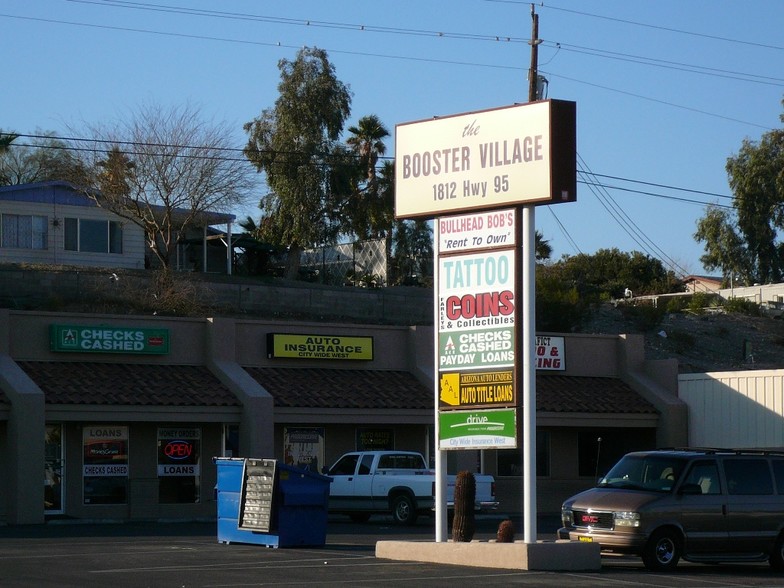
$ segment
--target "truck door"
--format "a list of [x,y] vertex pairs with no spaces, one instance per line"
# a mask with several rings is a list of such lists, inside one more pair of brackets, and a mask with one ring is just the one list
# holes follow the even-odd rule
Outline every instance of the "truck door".
[[333,480],[330,486],[330,509],[338,509],[342,507],[355,508],[353,491],[355,475],[359,461],[360,454],[346,454],[337,462],[333,465],[328,474]]
[[359,462],[358,468],[353,483],[353,492],[359,504],[359,508],[374,509],[387,509],[386,496],[383,496],[381,501],[376,500],[380,497],[373,496],[373,461],[375,456],[372,454],[363,454]]

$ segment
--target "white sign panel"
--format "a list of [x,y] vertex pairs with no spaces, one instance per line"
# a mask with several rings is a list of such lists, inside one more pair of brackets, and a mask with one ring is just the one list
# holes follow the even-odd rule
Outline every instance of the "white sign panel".
[[540,370],[563,371],[566,369],[565,362],[565,341],[564,337],[554,336],[536,336],[535,357],[535,369]]
[[[398,125],[396,129],[396,216],[400,218],[426,216],[527,203],[545,203],[573,201],[576,195],[574,103],[558,101],[543,101]],[[551,116],[555,105],[562,116],[557,121]]]
[[438,228],[438,255],[479,249],[512,247],[516,244],[515,215],[514,210],[500,210],[459,216],[437,218]]

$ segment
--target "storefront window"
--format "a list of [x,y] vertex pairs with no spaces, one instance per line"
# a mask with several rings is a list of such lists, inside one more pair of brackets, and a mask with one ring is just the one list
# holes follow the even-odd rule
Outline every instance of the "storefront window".
[[[505,449],[497,451],[497,471],[499,476],[523,476],[523,448],[519,447],[515,449]],[[536,472],[538,477],[545,477],[550,475],[550,462],[549,431],[536,431]]]
[[83,500],[85,505],[108,504],[127,504],[129,470],[128,461],[128,426],[95,425],[83,428]]
[[324,465],[324,429],[320,427],[284,427],[284,464],[303,468],[313,472],[319,472]]
[[650,449],[656,446],[655,429],[618,428],[620,429],[597,429],[578,432],[578,475],[596,480],[608,472],[611,467],[625,454],[632,451]]
[[200,501],[200,471],[201,429],[184,427],[158,428],[157,440],[159,492],[159,503],[195,503]]
[[239,450],[239,425],[224,425],[224,430],[222,454],[223,457],[236,457],[240,455]]
[[369,428],[361,428],[357,430],[357,436],[356,445],[357,451],[390,450],[394,450],[394,431],[391,429]]
[[45,492],[45,511],[49,513],[62,513],[62,496],[64,464],[62,454],[63,446],[62,425],[46,425],[45,452],[45,474],[44,478]]

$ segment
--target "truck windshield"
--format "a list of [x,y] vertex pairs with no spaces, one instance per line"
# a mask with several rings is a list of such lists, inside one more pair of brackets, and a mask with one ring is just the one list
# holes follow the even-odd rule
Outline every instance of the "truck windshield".
[[634,455],[625,455],[599,482],[597,487],[604,488],[616,488],[666,492],[671,491],[684,468],[685,460],[670,456]]

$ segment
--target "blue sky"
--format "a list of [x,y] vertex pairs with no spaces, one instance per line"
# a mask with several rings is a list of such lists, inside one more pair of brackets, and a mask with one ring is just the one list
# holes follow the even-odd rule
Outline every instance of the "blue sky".
[[[149,0],[145,1],[5,0],[0,7],[3,90],[0,94],[0,129],[32,134],[41,129],[66,136],[77,128],[120,120],[142,104],[196,105],[206,117],[235,127],[238,149],[247,141],[241,126],[275,103],[279,78],[278,59],[293,59],[302,45],[326,49],[339,77],[353,92],[351,124],[367,114],[377,114],[394,135],[395,124],[527,101],[527,71],[530,61],[531,3],[512,0],[443,0],[254,2],[250,0]],[[692,237],[707,202],[730,203],[725,163],[746,138],[757,141],[767,129],[779,128],[784,94],[784,3],[777,0],[639,0],[555,0],[536,4],[539,21],[539,70],[548,79],[548,97],[577,102],[579,168],[594,175],[579,174],[577,202],[536,209],[536,225],[555,250],[553,258],[615,247],[657,257],[678,274],[707,273],[698,260],[704,249]],[[240,217],[257,214],[254,206],[233,212]],[[395,154],[390,136],[387,155]]]

